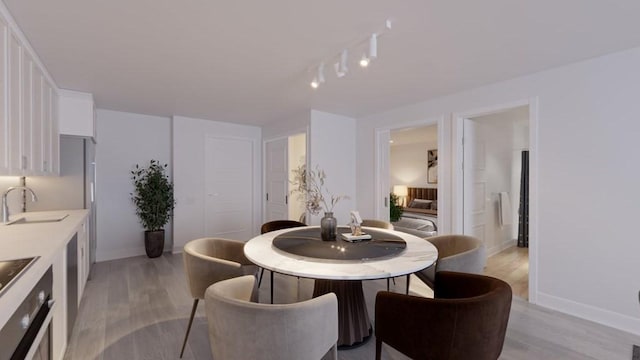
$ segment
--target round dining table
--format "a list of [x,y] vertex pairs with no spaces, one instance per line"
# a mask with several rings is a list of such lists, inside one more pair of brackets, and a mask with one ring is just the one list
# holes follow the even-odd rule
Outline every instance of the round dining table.
[[[362,287],[362,280],[385,279],[407,275],[428,268],[435,263],[438,253],[436,248],[429,242],[414,235],[392,230],[365,227],[361,228],[365,234],[371,235],[372,239],[352,242],[344,240],[340,233],[352,233],[348,227],[339,227],[336,239],[331,241],[321,240],[319,225],[278,230],[259,235],[248,241],[244,248],[245,256],[256,265],[271,271],[272,277],[274,272],[299,277],[315,279],[313,297],[334,291],[338,299],[339,335],[338,344],[340,349],[355,346],[366,341],[372,333],[371,322],[368,315]],[[273,302],[273,285],[271,296]]]

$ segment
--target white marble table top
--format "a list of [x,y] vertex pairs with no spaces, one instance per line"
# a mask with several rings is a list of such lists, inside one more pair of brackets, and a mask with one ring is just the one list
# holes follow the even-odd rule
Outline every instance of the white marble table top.
[[301,228],[290,228],[267,233],[257,236],[245,244],[244,251],[247,258],[260,267],[279,273],[307,278],[337,280],[362,280],[386,278],[400,276],[413,273],[424,269],[434,264],[437,258],[437,250],[430,242],[413,235],[397,231],[374,228],[377,231],[388,232],[403,239],[406,243],[406,249],[395,257],[375,259],[349,261],[339,260],[328,260],[299,256],[284,252],[272,246],[272,242],[275,237],[286,232],[293,231]]

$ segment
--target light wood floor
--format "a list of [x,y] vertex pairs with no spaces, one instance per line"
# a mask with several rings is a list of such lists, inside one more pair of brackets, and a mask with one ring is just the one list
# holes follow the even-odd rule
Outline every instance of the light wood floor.
[[[167,255],[154,259],[138,257],[96,264],[92,280],[87,285],[65,359],[89,360],[94,359],[177,359],[185,331],[192,302],[185,282],[181,255]],[[586,359],[627,360],[632,358],[632,344],[640,344],[640,337],[532,305],[521,299],[514,297],[507,335],[501,359]],[[204,308],[201,303],[183,359],[211,359]],[[295,278],[276,275],[276,302],[290,302],[311,297],[313,284],[311,280],[303,279],[298,283]],[[370,359],[375,358],[375,341],[371,340],[356,349],[339,351],[338,358],[347,360]],[[386,281],[365,281],[364,288],[369,314],[373,314],[373,304],[375,293],[386,288]],[[429,289],[416,278],[411,279],[411,293],[429,296]],[[383,346],[383,359],[407,359],[387,346]],[[267,281],[262,284],[260,299],[263,303],[268,299],[269,285]],[[404,277],[396,280],[395,291],[404,292],[405,282]]]
[[514,245],[488,258],[484,272],[486,275],[495,277],[501,279],[510,284],[513,291],[513,295],[528,300],[528,285],[529,267],[528,248],[521,248]]

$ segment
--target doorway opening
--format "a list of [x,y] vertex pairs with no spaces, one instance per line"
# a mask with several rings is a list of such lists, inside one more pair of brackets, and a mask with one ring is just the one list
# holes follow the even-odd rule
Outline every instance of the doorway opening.
[[513,289],[514,295],[529,300],[529,268],[528,233],[529,179],[528,175],[529,133],[529,104],[484,115],[465,117],[463,121],[463,233],[483,240],[488,256],[485,274],[499,278],[509,283]]
[[437,234],[438,212],[438,125],[433,125],[396,129],[391,130],[390,137],[389,170],[390,186],[389,190],[393,196],[392,206],[397,205],[402,209],[400,216],[391,216],[390,220],[396,228],[423,238]]
[[265,163],[265,208],[263,222],[278,220],[294,220],[304,222],[305,218],[305,206],[304,199],[291,194],[290,184],[293,179],[293,171],[301,166],[306,165],[307,144],[305,132],[266,142],[265,147],[265,152],[266,156]]

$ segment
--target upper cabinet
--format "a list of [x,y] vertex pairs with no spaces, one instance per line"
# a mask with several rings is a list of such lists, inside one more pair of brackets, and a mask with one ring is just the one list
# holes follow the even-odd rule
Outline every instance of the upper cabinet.
[[60,134],[71,135],[95,138],[95,116],[93,94],[61,89],[59,92],[59,98]]
[[36,175],[59,175],[59,141],[58,90],[45,69],[38,60],[37,56],[9,14],[4,4],[0,2],[0,131],[0,176],[5,175],[27,176]]

